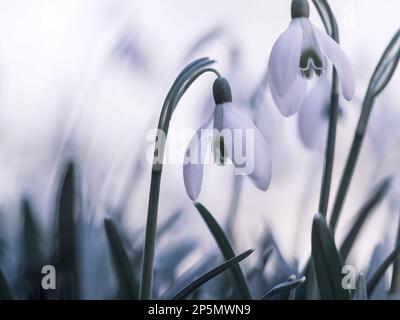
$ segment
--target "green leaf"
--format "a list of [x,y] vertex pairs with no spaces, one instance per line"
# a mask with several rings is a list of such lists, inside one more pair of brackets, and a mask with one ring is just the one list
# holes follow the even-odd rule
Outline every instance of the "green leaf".
[[[216,242],[222,254],[226,260],[232,259],[235,255],[234,251],[231,245],[224,232],[218,223],[207,209],[203,205],[199,203],[195,203],[195,206],[203,219],[206,223]],[[239,265],[236,265],[231,268],[232,275],[234,279],[242,299],[251,300],[252,298],[249,288],[242,270]]]
[[374,290],[384,275],[386,271],[389,267],[395,260],[398,256],[400,252],[400,245],[397,245],[397,246],[392,252],[378,268],[372,276],[368,282],[367,288],[368,296],[371,296]]
[[348,291],[342,288],[342,269],[343,265],[342,260],[338,252],[331,232],[324,217],[319,213],[315,215],[312,228],[312,257],[321,298],[325,300],[346,300],[350,299],[350,295]]
[[1,267],[0,268],[0,300],[12,300],[14,299],[14,295],[10,285],[9,284],[5,275]]
[[76,222],[77,218],[76,207],[77,206],[76,197],[75,165],[73,163],[69,163],[66,167],[63,179],[62,179],[57,207],[57,227],[58,233],[56,234],[57,240],[57,248],[55,253],[57,268],[57,290],[60,294],[59,298],[66,299],[77,299],[79,290],[78,285],[78,259],[76,239]]
[[22,220],[21,239],[22,269],[23,283],[25,287],[25,292],[26,296],[23,298],[32,299],[38,299],[42,298],[42,292],[38,283],[40,283],[42,276],[41,269],[44,264],[43,257],[40,244],[42,239],[40,230],[28,200],[24,199],[22,202]]
[[127,252],[126,252],[122,241],[118,231],[114,223],[110,218],[104,219],[104,224],[105,230],[111,253],[112,260],[116,275],[118,280],[120,292],[124,298],[133,299],[137,299],[139,289],[135,278],[134,277],[133,269],[130,263]]
[[[394,262],[393,265],[393,270],[391,286],[390,291],[391,294],[400,294],[400,257],[397,257]],[[399,219],[397,234],[396,245],[400,245],[400,221]]]
[[293,290],[296,290],[295,289],[306,281],[306,277],[300,277],[302,278],[298,279],[297,280],[295,276],[291,276],[288,281],[287,281],[283,283],[279,284],[267,292],[262,298],[262,300],[270,300],[275,297],[273,296],[278,296],[282,295],[286,297],[285,301],[286,300],[288,300],[292,295],[293,297]]
[[212,279],[226,270],[236,265],[241,261],[248,257],[254,250],[250,249],[239,255],[230,259],[217,267],[213,269],[201,276],[183,289],[172,299],[175,300],[181,300],[185,298],[194,291],[202,285]]
[[368,300],[367,290],[365,277],[363,273],[361,271],[360,273],[357,281],[357,285],[355,293],[355,300]]
[[373,194],[369,200],[364,204],[360,210],[355,222],[345,238],[340,249],[340,252],[342,256],[344,261],[346,260],[365,222],[373,210],[382,200],[389,190],[391,178],[387,178],[378,186]]
[[192,282],[194,278],[198,278],[202,274],[206,272],[215,264],[216,259],[218,259],[215,254],[211,254],[201,259],[201,261],[196,264],[187,271],[177,279],[174,281],[173,285],[162,294],[161,300],[170,300],[174,297],[184,288]]

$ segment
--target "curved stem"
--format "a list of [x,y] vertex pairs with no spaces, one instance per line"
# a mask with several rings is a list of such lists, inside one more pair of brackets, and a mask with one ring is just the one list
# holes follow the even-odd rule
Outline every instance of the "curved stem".
[[206,72],[214,72],[218,77],[219,73],[215,70],[207,67],[215,62],[206,58],[202,58],[191,63],[182,71],[173,84],[164,102],[160,116],[158,126],[158,130],[155,142],[154,158],[152,169],[148,208],[147,216],[146,231],[143,254],[141,283],[139,297],[143,300],[147,300],[152,298],[153,271],[157,225],[158,208],[164,151],[171,118],[176,107],[183,95],[193,82],[202,74]]

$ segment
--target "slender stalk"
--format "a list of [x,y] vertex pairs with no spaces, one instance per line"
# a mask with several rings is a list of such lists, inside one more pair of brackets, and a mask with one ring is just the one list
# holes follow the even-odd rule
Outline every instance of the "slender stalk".
[[[400,48],[397,46],[400,38],[400,29],[392,39],[382,56],[371,78],[367,92],[364,99],[362,109],[354,136],[352,144],[342,176],[332,211],[330,222],[330,226],[333,231],[335,231],[353,175],[357,163],[361,148],[366,132],[369,120],[373,107],[375,99],[383,90],[387,85],[392,77],[397,67],[400,57]],[[393,51],[397,52],[391,57]]]
[[332,180],[334,160],[336,141],[337,124],[339,111],[339,107],[338,103],[339,97],[337,92],[338,80],[337,73],[335,69],[333,70],[332,85],[332,91],[330,111],[329,122],[329,126],[326,146],[325,163],[321,188],[319,206],[319,212],[326,217],[328,208],[331,185]]
[[[400,257],[398,257],[393,264],[393,269],[391,285],[390,292],[392,294],[400,294]],[[400,220],[399,220],[397,233],[396,246],[400,246]]]
[[[155,140],[156,144],[154,152],[154,159],[152,168],[150,189],[148,207],[145,239],[143,253],[142,268],[142,272],[139,297],[143,300],[148,300],[152,298],[153,273],[156,235],[157,229],[157,222],[160,188],[162,172],[164,151],[171,118],[174,111],[180,99],[192,83],[202,74],[206,72],[212,72],[219,76],[219,73],[213,69],[207,67],[214,62],[206,58],[202,58],[195,61],[188,65],[179,75],[172,86],[164,102],[160,116],[158,126],[158,132]],[[164,137],[158,136],[162,132]]]
[[[337,123],[338,119],[339,109],[338,100],[339,102],[338,87],[338,77],[336,69],[333,66],[331,98],[331,102],[329,120],[329,126],[325,154],[325,161],[320,193],[319,212],[326,217],[328,208],[332,177],[333,171],[336,140]],[[326,30],[335,41],[339,44],[339,33],[337,23],[333,13],[327,1],[323,0],[324,1],[313,1],[324,23]],[[327,16],[324,15],[325,12]]]

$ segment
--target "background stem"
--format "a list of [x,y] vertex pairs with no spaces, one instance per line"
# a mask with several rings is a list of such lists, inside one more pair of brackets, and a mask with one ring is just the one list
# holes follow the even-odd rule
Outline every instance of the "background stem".
[[[214,69],[208,68],[208,66],[215,62],[204,57],[193,62],[183,69],[175,81],[167,95],[162,108],[158,125],[158,130],[155,142],[154,158],[153,162],[151,178],[145,237],[142,265],[142,272],[139,296],[140,300],[148,300],[152,298],[153,276],[155,248],[160,187],[162,172],[164,151],[169,128],[170,121],[173,113],[177,105],[184,94],[191,84],[202,74],[206,72],[212,72],[219,76],[219,73]],[[162,133],[163,137],[158,135]]]
[[330,111],[329,121],[329,125],[326,148],[325,163],[321,188],[319,206],[319,211],[322,215],[326,217],[328,208],[332,177],[333,172],[334,158],[336,142],[337,120],[338,120],[339,108],[338,102],[339,98],[337,91],[338,83],[338,79],[336,70],[334,68],[332,79],[332,91]]
[[[329,124],[326,147],[325,154],[325,161],[320,193],[319,212],[326,217],[328,208],[331,185],[333,170],[336,141],[337,122],[339,111],[339,107],[338,103],[339,99],[338,90],[338,76],[335,68],[333,65],[332,79],[331,102],[329,116]],[[324,24],[326,30],[333,40],[339,43],[339,32],[336,19],[327,1],[323,0],[318,1],[314,0],[313,2]]]

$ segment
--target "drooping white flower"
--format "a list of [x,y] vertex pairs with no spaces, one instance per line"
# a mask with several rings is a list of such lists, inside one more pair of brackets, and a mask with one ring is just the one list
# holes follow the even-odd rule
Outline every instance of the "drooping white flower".
[[197,131],[191,140],[186,150],[183,171],[184,182],[186,190],[190,198],[195,202],[200,192],[202,183],[204,163],[206,158],[205,145],[210,150],[213,145],[214,156],[217,163],[223,164],[229,159],[238,170],[238,174],[248,175],[256,187],[264,191],[268,188],[271,178],[271,163],[267,144],[262,134],[249,118],[238,111],[236,107],[232,102],[232,97],[229,84],[225,78],[219,78],[215,81],[213,89],[214,98],[216,105],[214,111],[208,119]]
[[298,127],[299,135],[304,145],[311,150],[318,150],[323,152],[326,144],[326,137],[328,128],[331,91],[331,82],[327,77],[323,77],[302,102],[298,117]]
[[354,97],[355,85],[353,73],[349,60],[338,44],[329,36],[314,26],[309,19],[309,5],[307,0],[292,0],[292,20],[288,28],[278,39],[274,45],[270,56],[268,65],[269,73],[269,84],[273,98],[277,106],[283,115],[288,117],[298,112],[307,93],[307,80],[311,79],[314,75],[318,77],[325,75],[328,69],[329,60],[337,71],[341,84],[343,95],[346,100],[350,100]]

